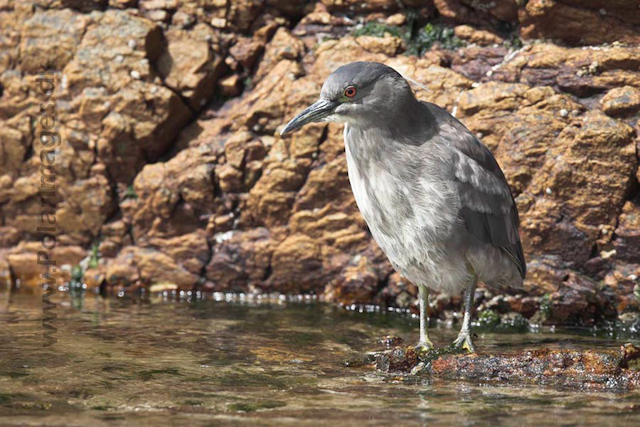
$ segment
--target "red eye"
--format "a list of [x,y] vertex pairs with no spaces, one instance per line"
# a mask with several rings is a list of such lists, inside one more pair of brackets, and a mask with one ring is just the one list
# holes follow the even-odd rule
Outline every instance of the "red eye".
[[357,92],[356,88],[353,86],[348,86],[344,91],[344,95],[347,97],[351,98],[355,96]]

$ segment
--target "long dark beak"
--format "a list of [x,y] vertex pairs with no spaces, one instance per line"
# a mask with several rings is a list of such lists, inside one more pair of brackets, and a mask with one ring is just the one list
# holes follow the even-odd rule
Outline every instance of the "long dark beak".
[[338,104],[337,102],[321,99],[316,102],[307,108],[290,121],[281,131],[281,135],[286,134],[298,129],[311,122],[318,122],[333,113]]

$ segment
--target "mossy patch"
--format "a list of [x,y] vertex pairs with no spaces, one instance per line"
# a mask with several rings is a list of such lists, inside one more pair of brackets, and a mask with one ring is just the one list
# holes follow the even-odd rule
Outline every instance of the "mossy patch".
[[360,28],[356,29],[352,34],[354,37],[367,36],[380,37],[384,37],[386,33],[396,37],[406,39],[408,35],[406,33],[406,27],[391,26],[379,21],[370,21],[365,24]]
[[500,317],[495,311],[491,310],[484,310],[478,314],[478,327],[482,328],[491,329],[495,328],[496,326],[500,324]]
[[511,313],[501,316],[493,310],[484,310],[478,314],[477,329],[487,332],[510,332],[514,333],[519,332],[527,332],[530,326],[528,321],[520,313]]
[[423,28],[419,29],[415,35],[407,44],[407,54],[420,56],[437,44],[441,49],[451,50],[466,46],[466,42],[454,35],[454,28],[444,26],[438,24],[428,23]]
[[129,185],[123,195],[123,199],[138,199],[138,196],[135,190],[133,185]]
[[551,296],[549,294],[545,294],[542,298],[540,302],[540,311],[544,320],[547,320],[551,318],[553,314],[553,308],[551,300]]
[[356,37],[365,36],[383,37],[387,34],[401,39],[404,41],[406,49],[405,54],[412,55],[421,56],[435,45],[443,49],[451,50],[466,46],[466,42],[455,36],[453,28],[437,23],[428,23],[423,26],[419,23],[419,16],[417,12],[410,10],[406,12],[406,24],[402,26],[392,26],[382,22],[376,21],[372,21],[368,22],[363,26],[353,31],[352,35]]

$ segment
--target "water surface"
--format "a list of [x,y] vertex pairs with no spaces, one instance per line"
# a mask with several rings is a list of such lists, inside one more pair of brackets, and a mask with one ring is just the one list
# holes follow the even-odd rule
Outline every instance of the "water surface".
[[[220,425],[474,425],[640,425],[640,393],[591,393],[545,388],[504,386],[386,375],[357,363],[366,352],[385,348],[379,341],[385,335],[400,336],[410,343],[417,339],[417,319],[394,313],[361,313],[318,303],[268,302],[264,303],[200,301],[175,303],[158,298],[143,300],[58,297],[56,345],[43,349],[41,303],[35,296],[17,295],[6,308],[0,293],[0,425],[97,426],[143,425],[207,426]],[[514,352],[524,348],[618,348],[622,342],[606,337],[549,331],[523,334],[479,333],[475,343],[481,352]],[[438,326],[431,331],[432,341],[443,346],[455,338],[456,330]]]

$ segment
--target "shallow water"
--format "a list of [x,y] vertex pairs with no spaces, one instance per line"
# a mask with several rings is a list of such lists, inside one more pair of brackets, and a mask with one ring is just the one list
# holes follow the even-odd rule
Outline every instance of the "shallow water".
[[[546,388],[502,386],[420,378],[400,378],[379,373],[369,366],[353,366],[364,352],[385,348],[378,341],[385,335],[398,335],[411,344],[417,337],[417,319],[394,313],[361,313],[316,303],[231,303],[210,301],[172,302],[160,299],[138,300],[58,297],[56,345],[43,349],[41,304],[35,296],[17,295],[7,309],[0,301],[0,425],[93,425],[97,426],[142,425],[208,426],[217,425],[496,425],[640,425],[640,393],[587,393]],[[622,343],[611,338],[562,333],[543,332],[520,334],[479,333],[476,343],[481,352],[509,352],[527,348],[616,348]],[[430,332],[433,341],[441,345],[451,342],[457,333],[452,329],[437,327]]]

